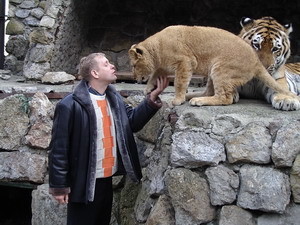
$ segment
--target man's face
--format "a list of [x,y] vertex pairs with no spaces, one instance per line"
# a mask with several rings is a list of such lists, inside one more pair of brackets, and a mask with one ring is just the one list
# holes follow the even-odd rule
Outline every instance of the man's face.
[[110,63],[106,57],[96,57],[97,65],[95,69],[95,70],[99,75],[99,80],[104,81],[106,81],[110,83],[114,82],[117,78],[117,77],[115,73],[116,71],[114,65]]

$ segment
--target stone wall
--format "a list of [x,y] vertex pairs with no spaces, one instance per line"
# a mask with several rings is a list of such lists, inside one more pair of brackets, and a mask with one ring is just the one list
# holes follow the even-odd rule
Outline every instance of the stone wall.
[[282,23],[292,22],[294,30],[291,36],[292,54],[290,61],[300,61],[300,20],[299,15],[300,5],[298,0],[291,0],[284,3],[278,0],[262,1],[206,0],[202,1],[184,0],[150,1],[146,0],[134,1],[113,0],[115,1],[93,0],[84,1],[76,0],[9,0],[9,21],[6,31],[9,36],[9,40],[6,46],[6,50],[9,54],[5,60],[5,69],[10,69],[15,74],[22,75],[27,79],[40,80],[43,75],[49,71],[57,72],[64,71],[70,74],[76,75],[77,71],[76,67],[81,57],[89,53],[99,51],[105,52],[119,71],[131,71],[127,53],[131,45],[139,42],[169,25],[179,24],[213,26],[225,29],[237,34],[240,29],[239,21],[243,17],[259,18],[263,16],[272,16]]
[[[254,100],[242,100],[238,103],[230,106],[200,107],[190,107],[187,102],[183,106],[170,107],[172,93],[162,95],[164,106],[142,130],[135,135],[140,153],[140,158],[143,169],[143,181],[139,184],[133,183],[125,177],[114,177],[114,205],[111,225],[155,225],[159,224],[170,225],[194,224],[221,225],[288,225],[297,224],[300,219],[300,149],[299,145],[300,129],[300,121],[299,112],[285,112],[276,110],[266,103]],[[30,99],[21,94],[10,96],[0,101],[1,112],[0,117],[1,124],[0,135],[0,181],[29,182],[39,186],[32,192],[32,225],[65,224],[66,207],[58,204],[48,195],[47,172],[47,148],[49,144],[54,107],[57,101],[51,101],[42,93],[37,93]],[[125,100],[133,106],[144,99],[140,91],[128,92],[129,96]],[[122,92],[122,87],[117,84],[116,88]]]

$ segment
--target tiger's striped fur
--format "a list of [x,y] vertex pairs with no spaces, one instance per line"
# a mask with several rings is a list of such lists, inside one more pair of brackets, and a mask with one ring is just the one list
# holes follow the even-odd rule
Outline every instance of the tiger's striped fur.
[[300,62],[296,62],[298,63],[289,63],[285,64],[285,72],[286,78],[288,82],[290,90],[294,93],[300,96]]
[[[255,49],[262,63],[272,77],[283,87],[300,96],[300,63],[285,63],[291,54],[289,35],[292,31],[292,24],[281,25],[273,17],[264,17],[256,20],[248,18],[242,18],[241,22],[242,29],[239,36],[243,39]],[[239,89],[239,94],[244,97],[251,98],[265,98],[268,102],[273,104],[277,94],[257,80],[253,80],[248,83]],[[282,104],[287,108],[292,107],[289,103],[283,100]]]

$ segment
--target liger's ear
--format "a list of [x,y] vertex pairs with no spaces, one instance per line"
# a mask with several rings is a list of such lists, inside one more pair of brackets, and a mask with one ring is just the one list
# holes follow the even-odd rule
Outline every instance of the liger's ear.
[[139,48],[136,48],[136,44],[132,45],[128,52],[130,57],[130,58],[135,59],[141,58],[143,53],[143,50]]

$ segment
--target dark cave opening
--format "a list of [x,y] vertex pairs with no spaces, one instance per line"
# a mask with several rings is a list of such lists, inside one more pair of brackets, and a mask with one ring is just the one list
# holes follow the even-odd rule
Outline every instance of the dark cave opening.
[[0,220],[0,225],[31,225],[31,220],[32,214],[31,209],[31,205],[32,195],[31,197],[32,189],[26,187],[26,188],[18,186],[12,186],[9,182],[4,184],[0,184],[0,198],[2,202],[2,206]]

